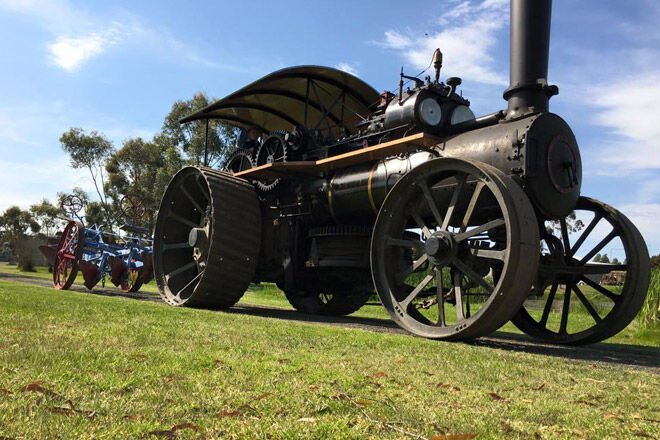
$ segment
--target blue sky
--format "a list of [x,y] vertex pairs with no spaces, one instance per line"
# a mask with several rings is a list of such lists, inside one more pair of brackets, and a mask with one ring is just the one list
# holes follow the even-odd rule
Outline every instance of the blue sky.
[[[14,203],[24,207],[77,185],[91,190],[91,183],[84,173],[71,170],[57,140],[72,125],[103,132],[119,146],[125,138],[140,136],[149,138],[159,130],[172,102],[202,91],[219,98],[276,69],[298,64],[317,64],[338,67],[356,74],[378,89],[394,89],[400,67],[412,74],[427,66],[435,46],[445,53],[442,77],[461,76],[463,94],[470,99],[477,116],[505,107],[501,95],[508,79],[508,0],[440,0],[415,2],[415,7],[398,1],[266,2],[75,1],[63,0],[0,0],[0,203],[0,212]],[[660,2],[653,0],[554,0],[549,82],[559,85],[560,95],[551,100],[551,110],[563,116],[574,129],[581,149],[584,166],[583,193],[605,201],[622,210],[640,227],[652,253],[660,253],[660,109]]]

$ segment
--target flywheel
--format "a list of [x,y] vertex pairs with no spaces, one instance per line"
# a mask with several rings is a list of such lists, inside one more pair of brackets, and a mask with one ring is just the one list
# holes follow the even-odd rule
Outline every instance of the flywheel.
[[154,249],[153,260],[155,277],[161,296],[170,305],[217,309],[230,307],[238,301],[254,277],[258,258],[261,239],[261,214],[255,188],[249,183],[228,173],[207,168],[190,166],[182,169],[173,177],[166,190],[160,205],[154,233]]

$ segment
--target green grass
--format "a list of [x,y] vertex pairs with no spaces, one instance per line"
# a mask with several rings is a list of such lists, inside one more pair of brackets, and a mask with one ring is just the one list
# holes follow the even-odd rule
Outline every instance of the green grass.
[[651,329],[660,327],[660,269],[655,269],[652,273],[647,297],[644,305],[638,316],[638,324],[643,327]]
[[[0,436],[19,439],[88,439],[165,438],[149,435],[153,431],[168,431],[176,424],[191,423],[195,427],[174,431],[182,438],[280,438],[284,439],[355,438],[401,439],[406,437],[391,426],[426,437],[447,434],[477,434],[477,438],[617,439],[660,436],[660,376],[652,373],[567,359],[507,351],[464,344],[436,342],[408,336],[293,322],[238,314],[170,307],[162,304],[49,289],[0,281],[0,396]],[[19,391],[36,380],[41,382],[30,391]]]
[[[651,346],[660,346],[660,326],[656,322],[649,325],[639,319],[632,322],[628,327],[618,334],[607,340],[607,342]],[[242,298],[240,303],[292,309],[284,295],[275,285],[268,283],[263,283],[251,286]],[[389,314],[380,304],[372,305],[378,302],[377,298],[350,316],[390,320]],[[52,275],[48,273],[47,268],[43,267],[37,267],[37,273],[27,273],[19,271],[15,266],[9,266],[5,263],[0,263],[0,273],[7,273],[25,276],[32,276],[50,279]],[[571,324],[577,328],[583,328],[593,325],[593,320],[583,308],[579,308],[583,313],[571,314]],[[142,292],[158,293],[156,283],[152,281],[141,288]],[[507,323],[500,331],[520,334],[521,333],[512,323]],[[560,313],[551,313],[550,322],[554,322],[557,328],[560,318]],[[660,286],[658,270],[654,273],[656,290],[655,299]],[[592,293],[592,289],[587,286],[583,286],[583,290],[588,297]],[[75,284],[82,286],[82,275],[78,275]],[[532,313],[538,320],[541,310]],[[447,307],[446,314],[453,313],[453,308]],[[429,313],[438,315],[434,306]],[[115,289],[108,280],[107,288]],[[654,294],[650,292],[648,298],[652,298]]]

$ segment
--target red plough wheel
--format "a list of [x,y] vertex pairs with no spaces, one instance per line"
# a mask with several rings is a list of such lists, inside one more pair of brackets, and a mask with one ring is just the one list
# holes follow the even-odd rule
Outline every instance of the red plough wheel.
[[76,278],[79,266],[77,265],[81,260],[84,243],[84,228],[81,222],[74,221],[70,221],[63,232],[60,239],[54,261],[53,280],[55,288],[59,290],[66,290],[70,288]]

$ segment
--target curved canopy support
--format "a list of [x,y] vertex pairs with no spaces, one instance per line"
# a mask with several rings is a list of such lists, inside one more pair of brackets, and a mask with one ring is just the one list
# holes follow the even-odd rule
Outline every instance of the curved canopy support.
[[182,119],[181,123],[204,119],[216,119],[244,128],[255,126],[266,133],[281,130],[289,130],[298,125],[311,129],[328,130],[339,129],[349,133],[353,131],[355,124],[369,116],[380,97],[376,90],[358,78],[345,72],[332,68],[316,66],[299,66],[276,71]]

